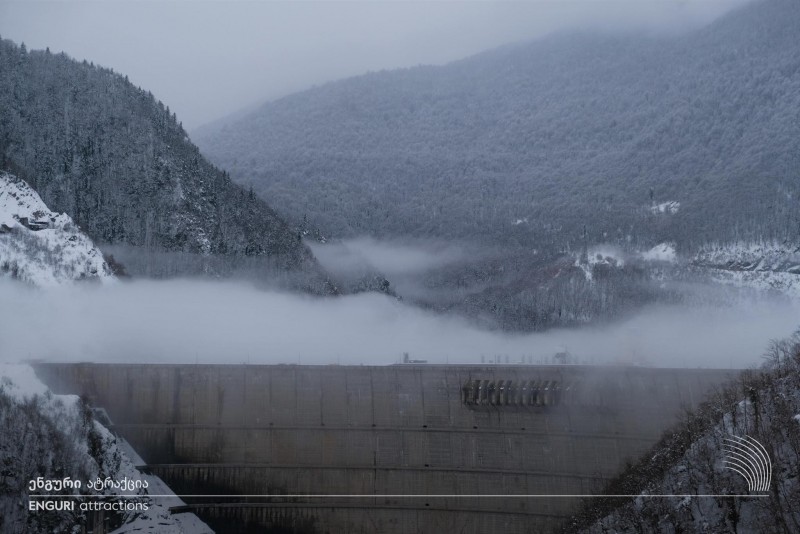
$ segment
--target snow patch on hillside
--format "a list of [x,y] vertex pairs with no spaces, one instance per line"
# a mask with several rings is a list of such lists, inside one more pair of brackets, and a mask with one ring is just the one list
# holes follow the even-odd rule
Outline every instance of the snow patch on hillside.
[[704,246],[692,259],[693,264],[739,271],[777,271],[793,273],[800,275],[800,244],[773,242],[756,243],[752,242],[740,242],[731,244],[721,245],[717,244]]
[[605,244],[601,244],[588,248],[585,259],[582,253],[576,257],[574,266],[579,268],[583,271],[587,281],[593,281],[593,271],[596,266],[623,267],[625,264],[625,256],[622,250],[613,245]]
[[672,215],[678,213],[680,206],[680,202],[676,201],[668,201],[655,205],[651,206],[650,210],[654,214],[667,214]]
[[600,245],[589,248],[587,256],[590,265],[607,265],[621,267],[625,265],[625,255],[621,249],[612,245]]
[[731,271],[723,269],[707,269],[713,282],[741,288],[753,289],[766,292],[777,292],[793,298],[800,299],[800,275],[784,272],[760,271]]
[[662,243],[642,253],[641,254],[641,258],[646,261],[675,263],[677,260],[677,255],[675,249],[675,245],[672,243]]
[[68,215],[52,212],[33,189],[24,181],[6,173],[0,173],[0,277],[4,274],[39,287],[54,286],[78,280],[94,279],[104,282],[115,280],[99,249],[93,245],[92,241],[80,231]]
[[701,249],[691,260],[692,266],[701,268],[708,272],[715,282],[740,287],[779,292],[794,298],[800,298],[800,245],[787,243],[773,242],[756,243],[752,242],[740,242],[726,245],[709,245]]

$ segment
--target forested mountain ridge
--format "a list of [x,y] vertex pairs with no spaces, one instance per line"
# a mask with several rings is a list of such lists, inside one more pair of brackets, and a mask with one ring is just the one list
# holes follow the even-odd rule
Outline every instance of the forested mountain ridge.
[[[227,174],[211,165],[193,145],[173,113],[150,94],[112,71],[45,51],[30,51],[9,41],[0,41],[0,166],[26,180],[52,210],[67,213],[99,246],[124,246],[132,258],[168,253],[189,256],[202,266],[195,269],[220,275],[245,263],[248,268],[279,273],[303,273],[303,280],[294,279],[292,283],[314,291],[327,292],[327,281],[300,237],[262,200],[230,180]],[[156,268],[135,264],[147,274],[163,274]],[[198,274],[176,266],[170,274]],[[210,269],[202,258],[215,259]]]
[[[761,0],[748,5],[693,33],[666,37],[593,33],[556,35],[536,42],[507,46],[441,67],[422,67],[374,73],[324,85],[267,104],[245,117],[219,127],[199,130],[194,138],[207,156],[230,170],[233,178],[276,202],[285,216],[307,216],[310,222],[332,235],[455,237],[562,249],[566,243],[576,248],[585,241],[626,243],[642,248],[673,240],[681,251],[712,241],[797,240],[800,223],[800,38],[800,3],[789,0]],[[681,203],[679,213],[655,213],[650,206],[672,201]]]

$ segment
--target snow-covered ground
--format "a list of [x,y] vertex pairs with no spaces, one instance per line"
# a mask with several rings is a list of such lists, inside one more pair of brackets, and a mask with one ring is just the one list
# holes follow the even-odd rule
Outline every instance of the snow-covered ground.
[[621,267],[625,265],[625,254],[620,248],[613,245],[598,245],[588,249],[587,257],[589,265],[603,264]]
[[78,280],[95,279],[105,283],[115,279],[100,251],[85,234],[81,232],[68,215],[55,213],[49,209],[34,190],[25,182],[9,174],[0,172],[0,276],[10,276],[37,286],[54,286]]
[[[112,533],[117,534],[137,533],[184,534],[213,534],[212,530],[194,515],[189,513],[171,514],[170,507],[185,505],[179,497],[148,497],[148,495],[175,495],[158,477],[141,473],[136,465],[143,463],[127,442],[115,436],[97,421],[91,421],[95,433],[102,445],[101,458],[92,457],[89,452],[90,446],[83,433],[76,432],[76,426],[83,416],[79,398],[74,395],[53,395],[39,379],[30,365],[0,363],[0,395],[7,396],[20,410],[25,405],[35,404],[39,413],[49,421],[65,439],[72,439],[75,450],[79,451],[78,460],[89,467],[90,480],[108,477],[116,481],[148,481],[148,489],[130,489],[110,487],[88,492],[129,499],[131,495],[138,495],[136,502],[147,502],[148,511],[125,512],[123,524]],[[19,458],[11,446],[0,449],[0,458],[6,466],[13,465]],[[12,473],[11,478],[27,478],[26,473]],[[84,484],[83,490],[73,490],[71,494],[86,493]],[[28,443],[24,441],[17,445],[28,447]],[[19,513],[12,503],[12,510]]]
[[680,207],[680,202],[676,201],[668,201],[658,204],[654,204],[650,209],[653,214],[668,214],[670,215],[675,214],[679,211]]
[[609,244],[602,244],[588,248],[585,262],[581,254],[577,255],[576,260],[574,265],[583,270],[587,281],[593,281],[593,270],[596,265],[605,265],[613,267],[623,267],[625,264],[625,254],[619,247]]
[[676,252],[674,243],[661,243],[642,253],[641,254],[641,258],[646,261],[653,262],[664,262],[673,263],[677,262],[678,258]]
[[794,298],[800,298],[800,244],[793,244],[773,242],[757,243],[750,242],[724,245],[709,245],[700,250],[691,260],[691,266],[701,268],[708,273],[714,282],[740,287],[756,289],[762,291],[776,291]]
[[590,248],[585,259],[580,253],[574,253],[574,266],[582,270],[587,281],[592,281],[595,267],[602,264],[611,267],[622,267],[629,263],[639,263],[651,270],[655,280],[688,280],[694,282],[708,282],[741,290],[748,294],[780,295],[795,300],[800,300],[800,245],[776,242],[719,244],[707,245],[691,256],[679,256],[674,243],[662,242],[646,250],[625,252],[613,245],[600,245]]
[[740,288],[747,288],[765,292],[772,291],[780,293],[796,299],[800,299],[800,275],[786,272],[758,271],[734,271],[723,269],[706,269],[712,281]]
[[794,273],[800,275],[800,243],[783,243],[772,241],[766,242],[743,242],[721,245],[714,244],[703,247],[694,257],[692,261],[697,264],[744,271],[780,271]]

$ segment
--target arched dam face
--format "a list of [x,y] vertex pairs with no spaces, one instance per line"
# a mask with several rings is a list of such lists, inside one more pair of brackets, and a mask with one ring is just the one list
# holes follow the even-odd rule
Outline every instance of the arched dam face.
[[[287,365],[175,365],[39,364],[36,371],[55,393],[80,394],[108,412],[116,432],[128,440],[147,463],[149,471],[163,478],[178,495],[213,494],[212,498],[184,497],[190,508],[220,533],[261,532],[335,533],[484,532],[542,532],[554,528],[573,512],[578,500],[570,495],[595,493],[628,462],[643,454],[688,407],[697,405],[708,391],[736,375],[737,371],[622,367],[491,365],[302,366]],[[220,495],[269,495],[277,497],[224,498]]]

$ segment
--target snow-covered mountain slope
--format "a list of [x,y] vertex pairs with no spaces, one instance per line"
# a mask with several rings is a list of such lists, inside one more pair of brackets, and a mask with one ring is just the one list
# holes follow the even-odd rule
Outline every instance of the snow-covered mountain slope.
[[693,263],[710,267],[715,267],[729,270],[748,271],[766,271],[787,272],[800,275],[800,244],[796,244],[773,242],[756,243],[750,242],[741,242],[728,245],[710,245],[702,248],[693,259]]
[[82,233],[69,216],[51,211],[32,188],[26,182],[7,173],[0,173],[0,276],[9,276],[39,286],[52,286],[79,280],[98,280],[105,283],[115,279],[101,252],[86,235]]
[[606,283],[610,277],[622,277],[613,283],[626,288],[637,287],[637,291],[644,287],[643,282],[653,291],[650,302],[682,302],[688,304],[711,304],[727,305],[752,299],[800,300],[800,246],[790,242],[736,243],[706,245],[692,252],[678,250],[676,243],[664,242],[649,248],[624,248],[608,244],[591,247],[585,252],[572,252],[573,265],[583,273],[586,284]]
[[796,227],[800,189],[800,168],[797,164],[800,38],[800,3],[795,0],[751,1],[704,28],[656,37],[634,32],[574,31],[492,50],[446,65],[387,70],[329,83],[277,99],[224,124],[201,129],[192,135],[205,155],[267,199],[290,220],[305,217],[333,238],[368,234],[386,237],[459,238],[487,244],[559,249],[566,242],[574,249],[582,245],[584,227],[589,246],[625,230],[637,243],[674,241],[680,250],[716,239],[780,235]]
[[[712,395],[698,411],[687,415],[685,422],[666,434],[658,445],[607,487],[605,493],[609,495],[638,495],[626,502],[617,498],[593,499],[564,531],[588,534],[625,533],[721,533],[725,532],[754,533],[775,533],[800,532],[800,425],[800,329],[789,339],[774,343],[766,355],[767,365],[763,372],[749,372],[723,390]],[[763,451],[752,447],[732,449],[728,444],[741,442],[733,436],[760,443]],[[749,468],[735,462],[736,450],[742,452]],[[739,473],[726,466],[739,466]],[[759,481],[769,482],[759,488]]]
[[[39,532],[72,533],[92,524],[94,519],[88,512],[79,510],[28,511],[28,503],[32,494],[62,494],[66,497],[58,502],[72,502],[68,495],[83,495],[79,502],[96,502],[101,499],[89,495],[101,494],[105,496],[126,495],[106,502],[135,503],[146,505],[138,509],[114,510],[106,513],[107,527],[116,528],[113,533],[194,534],[213,534],[212,530],[192,513],[170,514],[170,506],[184,504],[177,498],[158,498],[149,496],[173,494],[160,479],[140,472],[127,444],[94,419],[88,406],[76,395],[53,395],[39,379],[30,365],[0,363],[0,449],[0,465],[2,469],[0,480],[0,532]],[[29,481],[38,477],[48,480],[69,478],[83,482],[81,487],[50,491],[30,491]],[[148,488],[127,489],[104,485],[101,489],[88,489],[88,482],[99,480],[105,481],[148,481]]]
[[775,242],[757,243],[750,242],[725,245],[710,245],[702,248],[690,261],[692,267],[706,272],[714,282],[741,287],[767,291],[776,291],[800,299],[800,245],[796,244]]

